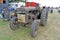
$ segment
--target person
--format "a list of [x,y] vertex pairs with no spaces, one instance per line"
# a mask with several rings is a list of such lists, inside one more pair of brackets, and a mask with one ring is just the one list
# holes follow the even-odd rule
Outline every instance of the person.
[[4,19],[4,10],[6,9],[3,9],[2,12],[2,16]]
[[58,13],[60,13],[60,6],[58,9]]
[[51,13],[53,13],[53,7],[51,7],[50,12]]
[[8,20],[9,16],[9,14],[7,8],[4,8],[2,12],[2,16],[4,20]]

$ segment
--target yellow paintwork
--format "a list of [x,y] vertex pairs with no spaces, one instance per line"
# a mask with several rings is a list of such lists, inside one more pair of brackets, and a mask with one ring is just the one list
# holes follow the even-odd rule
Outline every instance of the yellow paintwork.
[[15,15],[14,14],[14,13],[10,13],[10,17]]
[[23,14],[17,14],[18,16],[18,21],[20,22],[24,22],[25,24],[25,15]]

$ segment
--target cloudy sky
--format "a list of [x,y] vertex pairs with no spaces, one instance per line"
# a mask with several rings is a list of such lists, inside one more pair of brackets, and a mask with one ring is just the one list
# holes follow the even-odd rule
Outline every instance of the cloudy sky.
[[60,6],[60,0],[27,0],[29,1],[33,1],[41,4],[41,6],[50,6],[53,7],[51,6],[56,7]]

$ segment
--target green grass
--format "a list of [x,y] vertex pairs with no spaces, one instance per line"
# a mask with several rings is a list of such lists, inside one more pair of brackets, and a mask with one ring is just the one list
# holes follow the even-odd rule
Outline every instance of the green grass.
[[1,18],[0,21],[0,40],[17,40],[21,39],[25,40],[26,37],[31,35],[29,35],[30,29],[29,27],[24,28],[26,27],[21,27],[17,30],[16,31],[12,31],[9,26],[9,22],[7,21],[3,21]]

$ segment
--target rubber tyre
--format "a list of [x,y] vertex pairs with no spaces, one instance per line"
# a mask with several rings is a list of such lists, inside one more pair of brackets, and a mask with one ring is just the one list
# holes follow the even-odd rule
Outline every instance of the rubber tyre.
[[[17,30],[15,29],[19,28],[18,22],[16,20],[17,17],[13,17],[10,21],[10,28],[13,30]],[[16,24],[13,23],[15,22]],[[16,22],[17,22],[18,23],[16,23]]]
[[36,37],[38,33],[39,24],[39,20],[35,20],[32,22],[31,29],[31,35],[32,37]]
[[48,12],[47,8],[43,9],[42,10],[41,15],[40,19],[41,17],[40,22],[41,27],[42,26],[45,26],[46,25],[48,16]]

